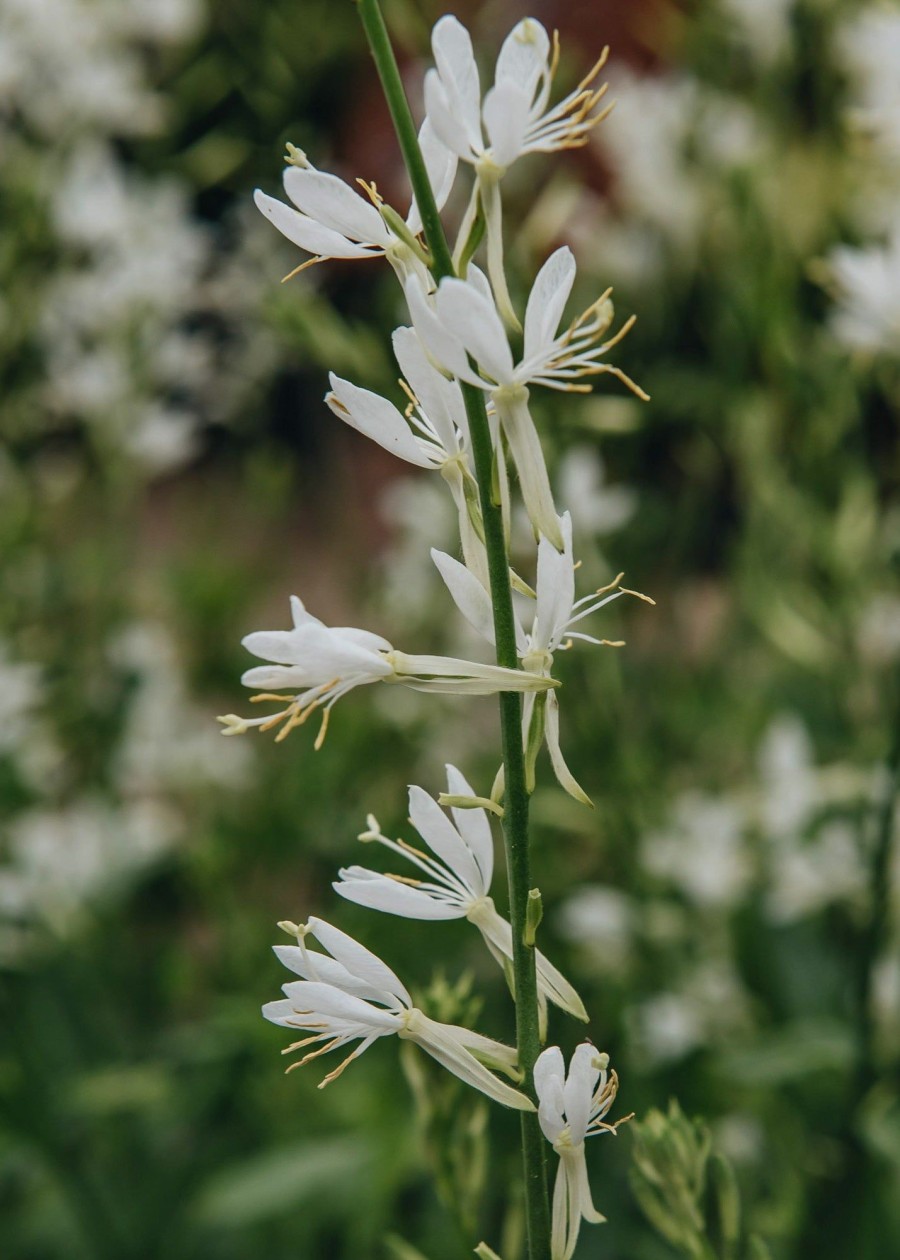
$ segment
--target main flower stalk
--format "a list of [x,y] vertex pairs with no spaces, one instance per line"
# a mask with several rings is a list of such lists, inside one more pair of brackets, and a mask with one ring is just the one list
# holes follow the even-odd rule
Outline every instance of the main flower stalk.
[[[527,945],[525,932],[529,889],[531,885],[528,832],[528,797],[521,731],[521,701],[516,692],[501,692],[499,698],[505,791],[503,827],[509,884],[518,1059],[526,1077],[523,1087],[533,1099],[533,1066],[540,1052],[539,1007],[534,945]],[[380,76],[420,214],[436,281],[457,274],[417,139],[417,135],[378,0],[357,0],[362,23]],[[468,419],[482,514],[495,633],[497,664],[510,669],[519,669],[507,550],[500,507],[492,501],[491,488],[493,454],[484,393],[472,385],[460,383]],[[550,1255],[550,1216],[544,1141],[535,1113],[521,1115],[529,1260],[547,1260]]]

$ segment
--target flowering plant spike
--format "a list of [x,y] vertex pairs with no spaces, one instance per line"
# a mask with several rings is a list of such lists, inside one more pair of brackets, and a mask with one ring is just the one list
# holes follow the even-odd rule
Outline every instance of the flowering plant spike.
[[[402,870],[384,871],[353,863],[340,869],[334,888],[347,902],[411,920],[469,920],[506,974],[514,1001],[515,1047],[428,1015],[393,970],[363,945],[319,918],[281,925],[297,939],[275,953],[299,978],[284,985],[284,997],[263,1007],[265,1018],[302,1033],[289,1050],[305,1052],[295,1067],[335,1050],[354,1048],[321,1083],[332,1082],[377,1040],[393,1036],[412,1041],[474,1090],[520,1111],[529,1260],[570,1260],[582,1220],[599,1221],[589,1190],[584,1141],[590,1134],[616,1129],[605,1121],[618,1081],[589,1042],[577,1049],[567,1076],[559,1048],[544,1049],[550,1004],[584,1022],[589,1016],[575,989],[535,944],[543,903],[531,877],[527,814],[538,749],[545,740],[556,779],[571,796],[589,804],[560,751],[556,658],[577,640],[619,646],[574,627],[625,594],[652,602],[615,579],[577,599],[571,513],[555,502],[551,469],[529,407],[530,390],[540,385],[568,399],[588,391],[599,376],[613,376],[643,400],[647,396],[611,358],[634,318],[610,335],[614,313],[608,289],[568,325],[562,320],[576,277],[576,260],[566,245],[554,250],[533,279],[521,323],[507,279],[500,182],[520,156],[578,148],[602,117],[605,85],[594,86],[607,50],[573,91],[552,102],[560,45],[534,17],[518,22],[499,51],[491,87],[484,95],[470,35],[455,17],[442,17],[431,35],[435,66],[424,77],[425,123],[416,132],[377,0],[358,0],[359,12],[391,110],[412,187],[410,210],[404,218],[366,181],[356,190],[289,146],[283,186],[292,206],[257,190],[256,205],[280,232],[311,256],[296,271],[320,261],[385,258],[396,274],[409,316],[391,337],[405,397],[400,404],[331,372],[325,402],[336,417],[408,465],[440,473],[452,498],[459,529],[459,555],[431,550],[450,598],[495,653],[490,664],[436,654],[407,654],[371,630],[327,625],[292,596],[293,628],[247,634],[243,645],[264,663],[246,671],[243,684],[262,690],[253,700],[280,706],[260,718],[223,717],[224,734],[279,728],[278,740],[321,711],[320,747],[333,705],[353,688],[374,683],[399,684],[422,692],[498,697],[504,760],[490,797],[478,796],[460,769],[447,766],[447,792],[437,800],[419,785],[408,788],[409,819],[424,847],[387,837],[372,814],[360,839],[403,859]],[[495,906],[493,838],[487,808],[502,818],[509,891],[509,918]],[[537,545],[514,569],[510,541],[515,499],[510,460]],[[440,214],[461,171],[471,181],[452,249]],[[545,1167],[545,1138],[560,1157],[551,1218]],[[512,606],[512,586],[532,605],[530,617]]]

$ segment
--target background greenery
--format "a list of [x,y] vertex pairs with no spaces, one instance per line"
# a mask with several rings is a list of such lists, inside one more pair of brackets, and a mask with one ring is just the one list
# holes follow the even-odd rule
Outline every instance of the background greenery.
[[[502,980],[464,925],[404,924],[339,903],[329,887],[370,810],[389,832],[403,827],[405,783],[437,790],[445,759],[487,788],[497,755],[493,705],[360,692],[343,702],[320,753],[301,730],[285,742],[219,739],[213,715],[241,708],[242,633],[285,624],[291,590],[327,620],[370,626],[411,650],[476,652],[427,563],[427,545],[452,545],[453,518],[439,490],[340,428],[321,403],[327,368],[387,391],[394,380],[386,333],[401,317],[393,278],[377,265],[327,264],[280,288],[297,257],[251,207],[254,184],[276,192],[283,141],[300,144],[322,168],[371,177],[400,204],[405,186],[352,5],[312,0],[0,0],[0,370],[2,387],[0,669],[0,1212],[3,1255],[19,1260],[291,1256],[461,1256],[484,1236],[509,1260],[520,1245],[514,1118],[492,1113],[416,1054],[381,1044],[323,1094],[314,1068],[283,1077],[279,1034],[257,1014],[284,979],[270,951],[279,919],[332,918],[395,964],[433,1012],[508,1038],[512,1011]],[[620,1107],[641,1117],[675,1097],[735,1165],[746,1216],[777,1257],[884,1258],[900,1252],[900,982],[895,805],[900,628],[897,409],[900,381],[899,37],[895,10],[823,0],[578,5],[536,6],[564,34],[563,78],[572,82],[609,38],[616,109],[592,148],[563,161],[533,160],[510,178],[515,293],[559,240],[575,243],[585,304],[614,282],[619,312],[640,314],[621,361],[653,397],[645,408],[602,386],[591,400],[541,399],[538,421],[555,457],[559,495],[580,521],[585,583],[625,572],[658,606],[615,607],[601,633],[630,641],[621,653],[584,650],[564,660],[563,737],[571,767],[597,803],[588,813],[548,785],[535,793],[535,867],[545,900],[544,947],[577,982],[622,1082]],[[636,1140],[627,1130],[591,1150],[596,1200],[610,1224],[584,1232],[578,1254],[656,1260],[678,1253],[643,1217],[627,1176]],[[438,4],[426,0],[385,4],[415,92]],[[486,63],[521,9],[496,2],[470,18]],[[552,1034],[571,1050],[581,1030],[558,1022]]]

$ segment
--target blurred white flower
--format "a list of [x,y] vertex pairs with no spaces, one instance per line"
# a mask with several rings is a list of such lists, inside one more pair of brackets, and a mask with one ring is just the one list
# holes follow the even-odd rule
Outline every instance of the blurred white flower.
[[582,1220],[601,1224],[606,1218],[594,1207],[587,1172],[584,1142],[589,1137],[604,1133],[615,1134],[623,1119],[609,1124],[605,1119],[617,1095],[618,1081],[616,1072],[608,1069],[609,1055],[599,1052],[589,1041],[575,1048],[567,1074],[562,1053],[558,1047],[548,1047],[539,1055],[534,1068],[534,1082],[539,1102],[538,1114],[541,1130],[560,1158],[553,1194],[551,1260],[570,1260],[576,1247]]
[[[410,994],[396,975],[379,958],[346,934],[315,917],[304,926],[284,923],[279,925],[297,936],[298,946],[275,946],[275,953],[286,967],[304,978],[282,986],[287,998],[267,1003],[261,1013],[273,1023],[310,1034],[287,1048],[284,1053],[316,1046],[287,1070],[301,1066],[323,1054],[359,1041],[360,1045],[320,1082],[320,1089],[332,1081],[379,1038],[394,1034],[414,1042],[460,1079],[504,1105],[521,1110],[535,1110],[528,1097],[498,1079],[486,1064],[520,1081],[515,1050],[464,1028],[435,1022],[414,1006]],[[329,953],[308,950],[306,936],[312,935]]]
[[143,800],[115,806],[96,798],[86,798],[61,809],[35,809],[24,812],[7,827],[7,858],[0,868],[0,908],[13,920],[43,919],[57,931],[64,931],[90,901],[124,886],[171,847],[180,829],[177,815],[160,801]]
[[882,665],[895,661],[900,657],[900,596],[886,592],[878,592],[872,596],[861,612],[857,629],[857,640],[862,654],[872,663]]
[[635,923],[638,912],[628,895],[617,889],[601,885],[583,885],[565,899],[558,912],[557,924],[560,935],[580,950],[585,964],[603,973],[620,973],[628,962]]
[[838,819],[821,825],[814,837],[791,844],[773,842],[769,848],[770,884],[766,898],[766,908],[771,919],[778,923],[788,923],[813,914],[835,902],[855,899],[864,895],[867,884],[867,872],[853,826]]
[[606,482],[604,463],[598,451],[592,445],[580,444],[568,449],[559,461],[556,472],[559,502],[578,505],[573,521],[573,529],[578,537],[597,537],[616,531],[630,520],[637,508],[637,495],[631,488],[620,485],[611,485]]
[[[494,860],[492,832],[484,808],[451,808],[452,823],[434,799],[414,785],[409,790],[409,814],[411,822],[433,856],[420,852],[402,840],[393,841],[383,835],[375,818],[368,816],[368,830],[358,837],[362,841],[380,843],[416,866],[426,879],[382,874],[357,865],[341,869],[334,890],[351,902],[403,917],[425,920],[466,919],[480,930],[489,952],[506,972],[513,962],[513,942],[511,924],[498,913],[490,894]],[[545,1009],[548,1000],[586,1023],[588,1014],[573,987],[539,950],[535,953],[539,1000]],[[457,797],[474,797],[471,786],[454,766],[447,765],[448,794]]]
[[42,671],[37,664],[13,660],[6,645],[0,640],[0,755],[13,753],[24,740],[33,723],[33,715],[43,699]]
[[702,907],[723,908],[735,905],[748,888],[753,872],[744,832],[746,823],[743,812],[730,801],[688,792],[676,802],[673,821],[664,831],[648,835],[641,843],[641,863],[650,874],[668,881],[696,905]]
[[895,229],[885,244],[860,247],[838,246],[824,260],[836,300],[836,306],[831,318],[831,328],[836,338],[850,349],[900,355],[900,230]]
[[795,0],[720,0],[723,11],[732,21],[754,56],[762,65],[768,65],[779,59],[789,46],[791,31],[790,20]]
[[881,6],[872,4],[864,7],[846,24],[841,33],[838,46],[845,68],[850,75],[855,96],[851,120],[874,138],[891,160],[900,157],[900,12],[887,5]]
[[773,839],[793,840],[803,831],[814,814],[819,802],[811,739],[803,723],[794,716],[785,714],[776,718],[765,732],[758,754],[758,761],[761,784],[759,807],[763,829]]

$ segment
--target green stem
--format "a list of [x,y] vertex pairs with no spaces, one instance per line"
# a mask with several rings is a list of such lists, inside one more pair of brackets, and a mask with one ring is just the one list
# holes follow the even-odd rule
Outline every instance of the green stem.
[[[538,1001],[534,948],[526,945],[525,932],[529,890],[531,886],[528,837],[528,800],[521,729],[521,703],[517,693],[501,693],[499,697],[505,788],[503,827],[508,871],[512,931],[518,1056],[525,1075],[524,1089],[535,1100],[532,1070],[540,1049]],[[434,262],[433,273],[438,281],[455,274],[451,255],[417,139],[417,135],[378,0],[357,0],[364,29],[378,70],[422,220],[425,239]],[[484,394],[476,387],[461,383],[468,420],[482,514],[494,621],[497,663],[508,668],[518,668],[509,566],[500,508],[491,499],[491,479],[493,452]],[[550,1254],[550,1224],[545,1145],[535,1112],[521,1115],[529,1260],[547,1260]]]

